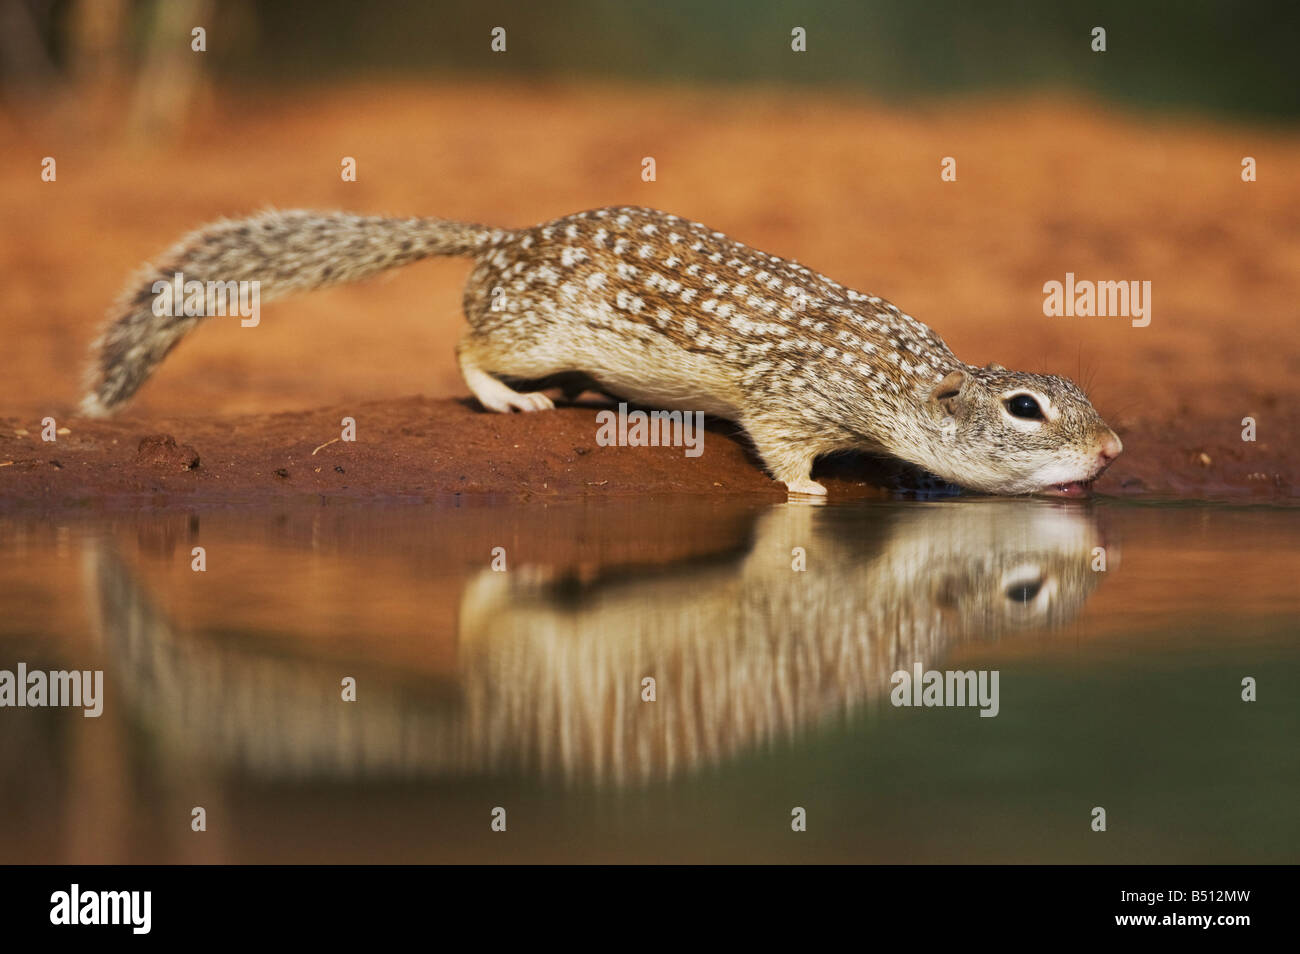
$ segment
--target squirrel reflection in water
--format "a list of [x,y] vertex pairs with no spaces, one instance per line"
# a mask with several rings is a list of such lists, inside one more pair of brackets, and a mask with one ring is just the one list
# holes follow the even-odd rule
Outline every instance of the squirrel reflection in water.
[[1078,614],[1102,574],[1092,570],[1101,535],[1091,511],[1039,501],[959,501],[903,508],[778,506],[760,515],[745,553],[578,578],[542,567],[484,570],[468,582],[460,599],[456,691],[421,690],[403,673],[368,675],[364,706],[338,702],[338,664],[259,653],[175,630],[106,543],[91,550],[91,577],[119,690],[166,750],[267,778],[418,777],[500,774],[626,786],[667,778],[730,759],[774,740],[796,740],[889,694],[893,672],[935,665],[964,643],[1066,624]]

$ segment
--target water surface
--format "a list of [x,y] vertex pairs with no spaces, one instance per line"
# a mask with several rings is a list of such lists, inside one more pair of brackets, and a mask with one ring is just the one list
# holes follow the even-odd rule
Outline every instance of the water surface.
[[[103,715],[90,719],[74,708],[0,708],[0,861],[108,862],[493,861],[873,861],[1294,862],[1300,859],[1299,790],[1298,510],[980,499],[821,506],[648,499],[523,504],[488,501],[378,507],[346,505],[74,517],[0,516],[0,670],[103,670]],[[979,706],[894,706],[893,675],[919,670],[998,673],[997,716],[981,718]],[[194,807],[206,810],[207,831],[190,830]],[[1106,832],[1091,830],[1094,808],[1106,809]],[[1257,680],[1257,702],[1241,699],[1246,678]],[[805,811],[807,831],[791,831],[794,809]],[[505,809],[506,832],[491,830],[495,808]],[[206,570],[194,571],[194,547],[203,547]],[[344,701],[344,680],[355,680],[355,701]]]

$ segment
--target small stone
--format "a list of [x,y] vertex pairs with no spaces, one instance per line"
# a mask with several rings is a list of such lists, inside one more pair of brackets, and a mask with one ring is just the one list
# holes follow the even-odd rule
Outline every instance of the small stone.
[[1208,467],[1212,464],[1212,460],[1207,453],[1201,452],[1198,457],[1198,462],[1204,467]]
[[197,469],[201,461],[198,454],[190,445],[178,445],[174,437],[170,435],[156,435],[143,438],[139,443],[136,458],[137,463],[149,465],[164,469],[191,470]]

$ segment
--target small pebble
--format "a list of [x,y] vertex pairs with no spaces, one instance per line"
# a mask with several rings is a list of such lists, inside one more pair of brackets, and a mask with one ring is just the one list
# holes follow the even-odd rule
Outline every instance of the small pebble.
[[165,469],[186,470],[193,470],[199,467],[200,461],[199,455],[191,446],[180,444],[169,434],[149,436],[141,439],[137,447],[136,462]]

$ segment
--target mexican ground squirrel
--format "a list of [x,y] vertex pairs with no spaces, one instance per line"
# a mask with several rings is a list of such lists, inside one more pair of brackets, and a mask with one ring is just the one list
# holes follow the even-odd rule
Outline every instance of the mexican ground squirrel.
[[743,425],[770,472],[793,493],[825,494],[810,474],[817,456],[852,448],[894,455],[962,487],[989,493],[1081,496],[1123,448],[1077,385],[1061,377],[966,365],[925,325],[879,297],[857,293],[802,265],[750,248],[698,223],[646,208],[620,207],[583,212],[518,231],[428,218],[368,217],[339,212],[279,211],[208,225],[182,240],[132,282],[101,339],[84,412],[106,415],[130,398],[163,358],[204,317],[156,312],[154,282],[170,282],[176,273],[204,282],[258,282],[261,299],[360,279],[434,255],[467,256],[475,262],[462,299],[469,326],[456,351],[466,384],[484,407],[497,412],[545,410],[554,405],[543,392],[520,393],[510,385],[579,372],[607,393],[649,406],[704,411]]

